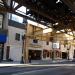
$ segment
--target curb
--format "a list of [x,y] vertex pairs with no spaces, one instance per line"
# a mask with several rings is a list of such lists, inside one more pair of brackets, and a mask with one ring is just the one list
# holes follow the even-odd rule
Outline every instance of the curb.
[[1,63],[0,68],[3,67],[37,67],[42,66],[40,67],[52,66],[59,66],[57,67],[66,66],[75,66],[75,64],[47,64],[41,65],[37,65],[25,64],[2,64]]

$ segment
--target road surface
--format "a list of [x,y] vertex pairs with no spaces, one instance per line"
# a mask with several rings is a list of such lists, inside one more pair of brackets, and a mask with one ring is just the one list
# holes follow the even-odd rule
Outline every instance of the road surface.
[[75,66],[67,66],[53,67],[41,67],[37,66],[39,67],[4,67],[0,68],[0,75],[75,75]]

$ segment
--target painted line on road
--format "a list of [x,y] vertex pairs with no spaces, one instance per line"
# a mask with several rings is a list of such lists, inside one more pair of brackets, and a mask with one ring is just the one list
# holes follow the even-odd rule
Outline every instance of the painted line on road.
[[[48,69],[44,69],[31,71],[21,73],[11,74],[14,75],[20,75],[33,73],[38,72],[49,70],[50,68],[46,68]],[[60,67],[55,67],[57,68],[51,68],[51,70],[50,71],[54,70]]]

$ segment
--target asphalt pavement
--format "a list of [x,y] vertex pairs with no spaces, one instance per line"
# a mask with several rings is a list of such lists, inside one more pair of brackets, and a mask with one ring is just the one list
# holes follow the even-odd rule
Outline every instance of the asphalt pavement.
[[0,67],[0,75],[12,75],[21,73],[28,72],[36,71],[46,69],[51,68],[51,69],[55,67],[51,67],[45,66],[47,67],[43,66],[38,66],[34,67],[36,66],[33,66],[29,67],[31,66],[26,67],[25,65],[25,67],[21,67],[20,65],[20,67],[16,66],[12,67]]
[[45,63],[41,64],[30,64],[32,63],[28,64],[0,64],[0,75],[75,75],[75,62],[67,61],[66,62],[62,62],[54,63],[50,64],[52,63],[48,64]]
[[75,75],[75,66],[67,66],[53,67],[49,67],[51,66],[47,67],[49,66],[43,67],[39,66],[37,67],[4,67],[0,68],[0,75]]
[[11,75],[75,75],[75,67],[52,67],[54,68],[51,67],[49,68],[48,68],[37,70],[30,71],[26,72],[22,72],[14,74]]

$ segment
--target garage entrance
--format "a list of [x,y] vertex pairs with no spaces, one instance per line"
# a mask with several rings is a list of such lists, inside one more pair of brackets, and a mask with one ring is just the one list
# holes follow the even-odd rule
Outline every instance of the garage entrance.
[[67,53],[66,52],[62,52],[62,59],[67,59]]

